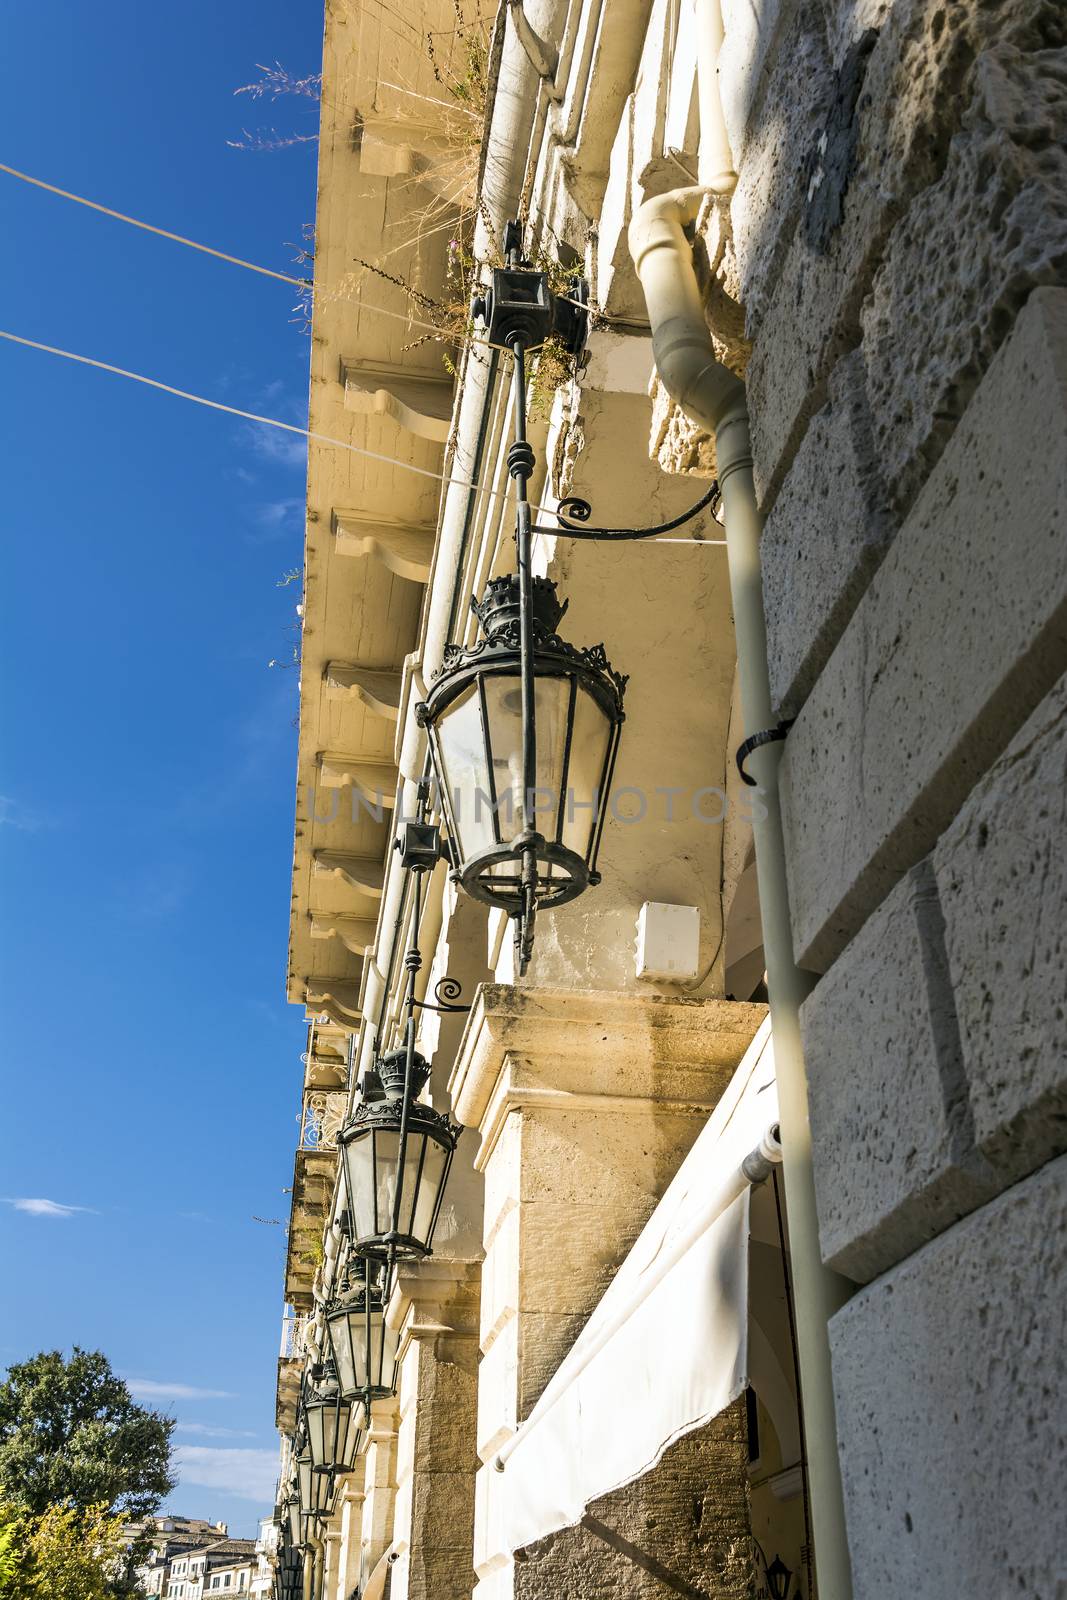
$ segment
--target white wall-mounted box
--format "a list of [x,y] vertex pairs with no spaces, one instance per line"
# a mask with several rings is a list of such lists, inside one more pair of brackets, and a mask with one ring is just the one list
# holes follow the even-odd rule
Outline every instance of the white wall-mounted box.
[[642,905],[637,921],[636,954],[636,974],[639,979],[672,982],[684,982],[697,977],[699,969],[700,912],[695,906],[647,902]]

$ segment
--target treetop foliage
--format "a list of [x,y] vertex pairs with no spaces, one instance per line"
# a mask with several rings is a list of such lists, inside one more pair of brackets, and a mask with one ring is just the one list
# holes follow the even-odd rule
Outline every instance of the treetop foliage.
[[175,1419],[135,1403],[125,1382],[114,1374],[105,1355],[75,1347],[68,1361],[60,1350],[43,1352],[10,1367],[0,1387],[0,1497],[41,1516],[55,1505],[87,1511],[92,1507],[134,1518],[151,1514],[175,1483],[170,1471],[170,1441]]

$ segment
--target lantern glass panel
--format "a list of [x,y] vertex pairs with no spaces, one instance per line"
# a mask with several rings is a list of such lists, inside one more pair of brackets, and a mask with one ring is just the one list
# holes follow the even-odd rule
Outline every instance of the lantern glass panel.
[[290,1540],[293,1546],[299,1546],[302,1542],[301,1511],[300,1497],[294,1496],[287,1502],[287,1514]]
[[564,677],[539,677],[535,680],[536,792],[527,798],[523,784],[522,693],[519,675],[487,676],[484,686],[492,757],[493,779],[499,819],[499,842],[507,843],[526,827],[553,837],[563,783],[563,768],[570,697],[570,680]]
[[474,683],[464,690],[440,715],[437,725],[443,782],[462,856],[466,858],[492,846],[495,842],[490,775],[478,684]]
[[376,1236],[380,1230],[376,1221],[379,1212],[374,1153],[375,1135],[370,1132],[343,1143],[343,1160],[348,1192],[350,1223],[353,1239],[360,1240]]
[[[391,1232],[400,1146],[399,1128],[378,1127],[346,1142],[344,1148],[353,1238],[357,1247]],[[398,1227],[397,1232],[428,1247],[438,1199],[451,1152],[412,1122],[408,1127]],[[397,1122],[401,1113],[397,1102]]]
[[305,1409],[309,1453],[314,1468],[332,1467],[346,1470],[353,1464],[358,1446],[358,1409],[335,1393],[324,1400],[307,1402]]
[[598,810],[608,804],[609,796],[598,792],[604,780],[613,732],[613,723],[599,703],[578,679],[574,724],[566,784],[568,793],[560,842],[588,862],[596,828]]
[[336,1491],[336,1480],[334,1474],[329,1471],[318,1470],[312,1472],[312,1515],[322,1518],[329,1516],[332,1510]]
[[398,1336],[397,1332],[386,1324],[380,1298],[372,1295],[368,1301],[353,1300],[329,1313],[327,1325],[338,1380],[343,1393],[366,1395],[376,1390],[392,1391]]
[[302,1514],[306,1516],[312,1511],[311,1496],[311,1480],[312,1476],[311,1457],[305,1453],[297,1461],[297,1473],[298,1495]]

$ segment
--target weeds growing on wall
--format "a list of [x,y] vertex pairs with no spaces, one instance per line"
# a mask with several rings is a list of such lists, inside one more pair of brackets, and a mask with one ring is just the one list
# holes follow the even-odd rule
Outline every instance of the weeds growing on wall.
[[[382,83],[383,88],[397,93],[414,126],[425,126],[423,106],[432,107],[435,149],[407,181],[420,194],[409,215],[405,241],[376,262],[356,257],[352,269],[327,291],[314,287],[315,225],[305,224],[301,243],[292,245],[295,264],[311,269],[293,311],[293,320],[310,334],[315,303],[354,299],[367,272],[401,291],[408,301],[413,335],[405,351],[433,342],[441,346],[442,363],[454,379],[459,351],[469,346],[471,358],[483,361],[469,307],[487,266],[501,265],[499,258],[484,262],[475,257],[473,240],[480,217],[490,238],[495,231],[478,192],[482,142],[489,93],[490,19],[478,9],[472,18],[465,13],[463,0],[452,0],[455,22],[452,28],[424,32],[421,45],[432,73],[435,93],[424,93],[413,83]],[[446,229],[449,234],[444,291],[432,296],[391,265],[390,256]],[[534,363],[530,388],[530,415],[547,418],[556,391],[573,377],[574,363],[559,340],[548,340]],[[322,93],[321,73],[298,76],[276,61],[272,66],[258,64],[259,78],[233,91],[256,101],[284,96],[320,101]],[[317,139],[318,134],[280,133],[274,128],[260,128],[228,143],[234,148],[252,151],[276,150]],[[534,250],[533,264],[548,275],[553,294],[571,293],[579,268],[565,266],[546,248]],[[340,0],[351,12],[356,0]]]
[[[321,99],[321,72],[298,77],[276,61],[272,67],[257,63],[260,78],[233,91],[235,95],[247,95],[252,101],[268,97],[273,101],[284,95],[310,99],[317,102]],[[228,140],[227,144],[232,148],[261,152],[285,149],[297,144],[317,142],[318,133],[280,133],[275,127],[252,130],[244,129],[240,140]]]

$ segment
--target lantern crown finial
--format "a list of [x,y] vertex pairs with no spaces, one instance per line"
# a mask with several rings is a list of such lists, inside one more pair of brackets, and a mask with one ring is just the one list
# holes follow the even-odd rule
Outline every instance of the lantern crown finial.
[[[385,1053],[377,1063],[377,1072],[387,1099],[398,1099],[404,1097],[407,1069],[407,1051],[403,1046]],[[419,1052],[415,1051],[412,1056],[410,1086],[412,1098],[416,1097],[430,1077],[431,1069],[429,1064]]]
[[[514,631],[517,639],[520,609],[519,580],[516,573],[490,578],[481,602],[471,599],[471,610],[477,616],[486,639],[492,641]],[[531,585],[531,601],[534,626],[553,636],[570,602],[559,600],[555,582],[545,577],[533,577]]]

